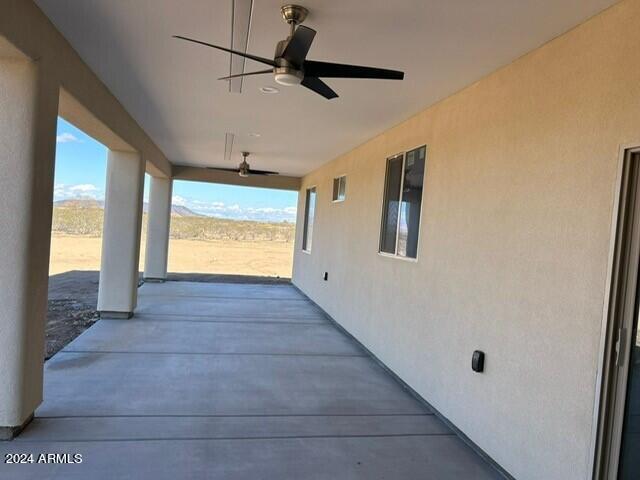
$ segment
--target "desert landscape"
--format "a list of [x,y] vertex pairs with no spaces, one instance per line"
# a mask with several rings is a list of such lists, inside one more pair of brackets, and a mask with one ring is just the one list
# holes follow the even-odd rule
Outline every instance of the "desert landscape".
[[[201,216],[184,207],[174,205],[172,212],[168,267],[171,274],[169,280],[212,281],[223,274],[226,281],[283,282],[291,276],[295,225],[287,222],[277,223],[231,220]],[[56,201],[53,208],[48,311],[47,318],[45,359],[51,357],[99,319],[96,311],[104,211],[103,202],[89,199]],[[146,212],[143,218],[141,250],[139,269],[143,272],[146,234]]]
[[[168,268],[171,273],[208,273],[268,276],[287,278],[291,276],[293,256],[293,244],[295,224],[286,222],[276,223],[232,220],[201,216],[184,207],[174,207],[172,213]],[[54,204],[50,269],[52,275],[74,270],[99,270],[100,262],[103,210],[101,202],[90,200],[65,200]],[[146,229],[146,212],[143,219],[142,247],[139,270],[143,270]]]

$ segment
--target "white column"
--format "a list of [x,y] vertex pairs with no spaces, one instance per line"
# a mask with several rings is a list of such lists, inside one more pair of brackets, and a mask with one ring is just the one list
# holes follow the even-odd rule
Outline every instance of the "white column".
[[145,164],[137,153],[109,150],[108,157],[103,236],[98,301],[98,307],[101,317],[128,318],[132,316],[137,302],[137,290],[139,274],[140,239],[141,231]]
[[170,227],[172,191],[172,180],[169,178],[151,177],[150,185],[148,217],[145,262],[144,277],[145,281],[160,282],[165,280],[167,276],[167,267]]
[[32,417],[33,412],[42,401],[42,389],[44,350],[44,331],[47,308],[47,298],[57,114],[58,108],[58,88],[56,82],[42,71],[47,69],[38,62],[14,58],[0,58],[0,439],[12,438]]

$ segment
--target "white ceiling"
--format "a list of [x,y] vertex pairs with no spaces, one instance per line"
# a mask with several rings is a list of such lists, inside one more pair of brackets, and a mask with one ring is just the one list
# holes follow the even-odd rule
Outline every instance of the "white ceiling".
[[[603,0],[298,0],[311,11],[305,24],[318,32],[308,58],[404,70],[405,81],[326,79],[341,97],[330,102],[302,87],[280,87],[280,94],[268,95],[258,92],[262,85],[276,85],[269,75],[245,78],[242,94],[229,93],[228,83],[215,79],[229,73],[229,54],[170,38],[176,33],[229,47],[231,32],[231,0],[35,0],[61,32],[173,163],[200,166],[236,166],[242,149],[252,151],[252,168],[276,170],[289,175],[304,175],[319,166],[575,26],[616,1]],[[283,0],[255,0],[248,52],[272,59],[276,42],[286,37],[289,27],[282,21],[279,10]],[[232,165],[224,161],[225,132],[236,133]],[[266,66],[247,60],[246,71],[261,70]],[[260,133],[260,138],[249,137],[249,133]]]

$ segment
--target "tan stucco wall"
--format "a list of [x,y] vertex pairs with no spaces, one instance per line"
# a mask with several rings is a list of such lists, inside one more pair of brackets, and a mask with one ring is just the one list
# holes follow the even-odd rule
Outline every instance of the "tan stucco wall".
[[5,433],[2,427],[19,426],[30,416],[42,399],[42,370],[44,351],[44,327],[47,308],[47,288],[53,189],[54,158],[58,101],[57,88],[43,76],[39,62],[29,62],[14,57],[0,61],[0,437]]
[[110,148],[116,150],[135,150],[140,153],[147,166],[149,172],[157,176],[171,176],[171,165],[164,155],[118,101],[91,70],[32,0],[2,0],[0,11],[0,58],[14,56],[20,52],[30,59],[38,61],[42,73],[48,81],[54,83],[62,89],[60,99],[60,114]]
[[[613,206],[620,146],[640,142],[640,0],[627,0],[535,51],[333,161],[303,179],[303,188],[316,184],[318,195],[312,254],[301,252],[302,227],[297,230],[293,281],[420,394],[514,476],[520,479],[581,479],[590,478],[592,432],[600,338]],[[427,163],[418,259],[415,263],[377,255],[386,157],[426,143]],[[331,204],[332,176],[347,173],[347,201]],[[486,373],[474,374],[470,367],[472,350],[481,349],[487,353]],[[305,195],[299,195],[298,223],[302,226]],[[329,282],[322,281],[322,272],[329,271]]]

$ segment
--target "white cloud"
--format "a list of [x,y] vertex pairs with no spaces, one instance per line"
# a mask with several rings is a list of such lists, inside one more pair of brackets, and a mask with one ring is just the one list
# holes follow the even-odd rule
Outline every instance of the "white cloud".
[[54,184],[54,201],[70,199],[90,199],[99,200],[104,199],[104,193],[96,186],[92,184],[75,184],[71,185],[61,184]]
[[178,206],[187,206],[187,201],[185,198],[178,195],[174,195],[172,198],[172,204]]
[[63,194],[65,191],[65,185],[63,184],[55,184],[54,187],[54,198],[59,196]]
[[80,142],[80,140],[72,134],[67,132],[65,132],[58,135],[57,134],[56,141],[58,143],[65,143],[76,142]]
[[99,190],[95,185],[91,184],[79,184],[68,187],[70,191],[84,193],[95,192]]

